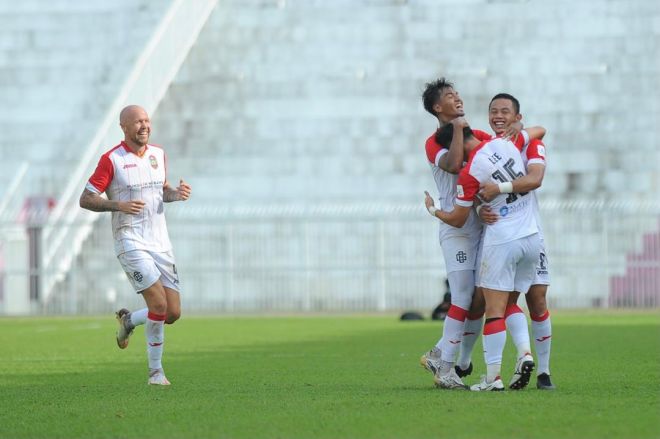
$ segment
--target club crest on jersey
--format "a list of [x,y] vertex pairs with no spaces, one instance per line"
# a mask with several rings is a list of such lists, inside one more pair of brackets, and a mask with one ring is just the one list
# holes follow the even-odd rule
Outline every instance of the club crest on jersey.
[[458,197],[464,197],[464,190],[462,185],[457,185],[457,193]]
[[153,169],[157,169],[158,167],[158,163],[156,158],[154,155],[150,155],[149,158],[150,164]]

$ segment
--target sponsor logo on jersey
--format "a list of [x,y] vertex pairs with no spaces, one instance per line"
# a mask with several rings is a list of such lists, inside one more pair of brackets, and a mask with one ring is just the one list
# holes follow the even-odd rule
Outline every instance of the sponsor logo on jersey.
[[464,197],[464,190],[462,185],[457,185],[457,193],[458,197]]
[[461,250],[462,251],[457,252],[456,257],[457,262],[461,263],[465,263],[467,260],[467,256],[465,252]]
[[545,158],[545,150],[544,146],[540,145],[539,145],[537,149],[538,151],[538,155],[544,158]]
[[528,199],[524,199],[519,202],[514,204],[511,204],[507,206],[503,206],[499,209],[499,213],[501,217],[504,217],[508,215],[522,210],[526,207],[528,203]]
[[137,166],[137,164],[133,163],[129,164],[125,164],[123,167],[123,169],[132,168],[136,168]]
[[134,278],[136,282],[142,282],[143,278],[143,274],[138,271],[134,271],[133,274],[133,278]]
[[158,163],[156,158],[154,155],[150,155],[149,158],[149,159],[151,166],[153,169],[157,169],[158,167]]
[[140,182],[135,184],[131,184],[126,186],[127,189],[137,189],[162,186],[164,182],[160,180],[154,180],[152,181],[144,182]]

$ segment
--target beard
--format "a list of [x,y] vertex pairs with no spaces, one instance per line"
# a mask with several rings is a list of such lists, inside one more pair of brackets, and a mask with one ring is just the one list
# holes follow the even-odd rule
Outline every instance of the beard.
[[136,133],[132,139],[137,145],[144,146],[148,144],[148,141],[150,136],[147,132],[145,139],[143,136]]

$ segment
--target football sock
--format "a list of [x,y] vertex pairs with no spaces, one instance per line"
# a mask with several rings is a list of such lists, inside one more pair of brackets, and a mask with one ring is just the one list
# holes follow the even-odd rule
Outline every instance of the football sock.
[[483,328],[484,351],[484,355],[487,368],[487,381],[491,382],[500,376],[502,359],[502,355],[506,341],[506,324],[504,318],[487,318]]
[[549,311],[546,311],[542,316],[536,316],[530,313],[532,321],[532,332],[534,339],[538,363],[537,373],[540,374],[545,373],[550,375],[549,363],[550,359],[551,343],[552,329]]
[[144,309],[137,310],[129,314],[129,320],[133,327],[134,327],[145,324],[147,320],[148,310],[148,308],[142,308]]
[[526,318],[521,309],[515,304],[509,304],[506,309],[505,315],[506,325],[511,335],[514,344],[517,350],[517,358],[521,357],[527,353],[531,353],[531,346],[528,327]]
[[441,356],[442,360],[453,364],[455,361],[457,353],[461,343],[464,330],[464,325],[467,313],[467,310],[461,308],[455,305],[451,305],[446,316],[443,327],[443,343],[441,347],[442,352]]
[[152,369],[162,369],[162,358],[164,339],[164,326],[165,314],[161,315],[149,312],[146,324],[145,332],[147,341],[147,352],[149,368]]
[[482,329],[482,320],[483,314],[479,315],[474,315],[468,314],[466,318],[464,326],[463,339],[460,349],[457,364],[461,369],[466,370],[469,366],[473,349],[477,339],[479,336]]

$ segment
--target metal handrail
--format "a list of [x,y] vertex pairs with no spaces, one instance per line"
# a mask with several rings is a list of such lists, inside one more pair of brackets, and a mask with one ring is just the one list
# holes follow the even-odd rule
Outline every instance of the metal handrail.
[[98,129],[82,155],[79,162],[48,220],[44,230],[44,243],[45,253],[43,261],[45,272],[54,273],[44,280],[43,299],[47,300],[53,286],[68,270],[74,256],[78,253],[96,218],[78,207],[77,198],[85,183],[88,174],[100,152],[100,147],[109,148],[111,142],[119,142],[121,133],[116,122],[117,116],[122,107],[131,102],[139,102],[150,114],[155,111],[201,30],[217,3],[217,0],[208,0],[191,2],[184,0],[175,0],[168,10],[137,60],[116,98],[106,112]]

